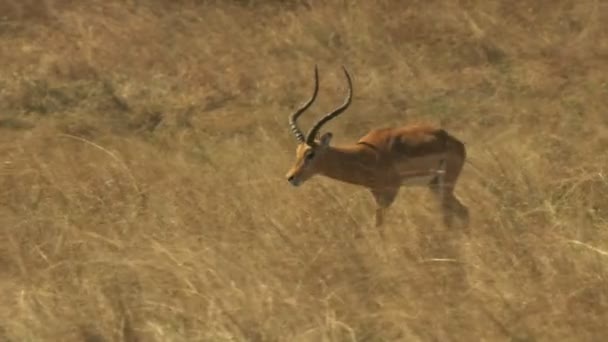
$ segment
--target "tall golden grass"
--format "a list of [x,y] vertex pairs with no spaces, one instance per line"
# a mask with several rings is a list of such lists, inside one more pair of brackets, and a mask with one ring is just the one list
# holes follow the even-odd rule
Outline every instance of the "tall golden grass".
[[[598,341],[608,336],[608,59],[608,4],[599,0],[509,1],[199,1],[3,0],[0,9],[0,341]],[[373,202],[365,190],[318,177],[293,190],[283,177],[293,160],[295,142],[287,126],[287,115],[311,93],[313,64],[319,63],[321,84],[319,100],[301,122],[305,126],[342,101],[345,83],[339,66],[345,64],[354,76],[354,100],[350,110],[324,129],[335,131],[335,143],[352,142],[372,128],[423,121],[439,124],[466,143],[469,159],[456,191],[472,212],[469,231],[444,229],[438,209],[425,189],[404,189],[389,214],[384,240],[373,229]],[[353,237],[358,228],[364,231],[363,239]]]

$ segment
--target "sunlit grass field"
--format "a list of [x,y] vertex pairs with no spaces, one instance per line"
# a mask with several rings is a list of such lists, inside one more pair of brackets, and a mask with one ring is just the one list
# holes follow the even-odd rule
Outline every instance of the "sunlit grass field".
[[[602,341],[608,334],[608,3],[596,0],[512,1],[200,1],[2,0],[0,10],[0,341],[494,341]],[[300,121],[304,129],[343,101],[346,85],[340,66],[345,65],[353,75],[354,99],[350,109],[323,129],[334,132],[334,144],[354,142],[371,129],[417,122],[438,124],[466,143],[468,160],[455,192],[471,210],[470,229],[445,229],[436,203],[425,188],[403,189],[387,217],[384,240],[373,226],[374,203],[367,190],[318,177],[295,189],[283,177],[294,160],[296,142],[287,125],[287,116],[312,93],[314,64],[319,65],[320,89],[318,101]]]

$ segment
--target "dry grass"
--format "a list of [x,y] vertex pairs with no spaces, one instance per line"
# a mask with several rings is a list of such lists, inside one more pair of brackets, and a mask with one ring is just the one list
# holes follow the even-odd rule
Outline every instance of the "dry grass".
[[[0,181],[0,341],[451,341],[597,341],[608,335],[608,62],[608,4],[600,0],[514,1],[266,1],[263,5],[232,1],[108,1],[3,0],[0,7]],[[370,196],[364,190],[318,178],[295,190],[282,178],[292,161],[295,142],[286,125],[287,114],[310,94],[313,63],[320,64],[322,94],[304,124],[342,101],[345,86],[339,66],[345,63],[354,75],[355,97],[350,111],[326,127],[335,131],[337,143],[353,141],[371,128],[423,120],[439,123],[466,142],[472,164],[466,166],[457,193],[470,207],[473,221],[469,232],[446,231],[425,189],[404,189],[390,214],[385,241],[371,227],[373,209]],[[353,232],[364,228],[364,239],[354,239]]]

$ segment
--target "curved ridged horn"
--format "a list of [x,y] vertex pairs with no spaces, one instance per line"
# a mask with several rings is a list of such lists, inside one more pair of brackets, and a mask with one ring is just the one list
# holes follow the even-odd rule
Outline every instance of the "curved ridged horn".
[[303,133],[297,124],[297,120],[299,116],[311,106],[315,99],[316,99],[319,87],[318,68],[315,64],[314,71],[314,81],[315,81],[313,94],[311,98],[292,114],[290,115],[289,120],[289,125],[291,130],[295,136],[298,141],[302,143],[305,142],[305,137]]
[[348,83],[348,93],[344,103],[339,107],[327,114],[316,122],[310,130],[306,137],[306,143],[310,145],[313,143],[318,131],[320,130],[322,126],[339,115],[347,109],[351,103],[353,91],[351,78],[345,66],[342,66],[345,75]]

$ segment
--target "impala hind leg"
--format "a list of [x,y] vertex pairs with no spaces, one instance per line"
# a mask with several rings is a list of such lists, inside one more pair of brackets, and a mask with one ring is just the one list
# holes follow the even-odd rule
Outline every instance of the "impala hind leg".
[[454,191],[455,186],[461,171],[464,164],[464,160],[457,159],[459,160],[447,160],[443,162],[443,172],[439,172],[437,177],[434,178],[429,185],[430,188],[439,201],[440,202],[443,215],[444,224],[449,227],[453,227],[453,222],[454,216],[458,216],[463,222],[466,227],[469,223],[469,212],[467,207],[461,203],[459,199],[455,196]]
[[[397,187],[388,187],[380,189],[372,189],[371,191],[376,203],[375,222],[375,227],[381,227],[384,222],[384,217],[388,209],[394,201],[397,195],[399,188]],[[380,234],[382,234],[382,230],[380,228]]]

